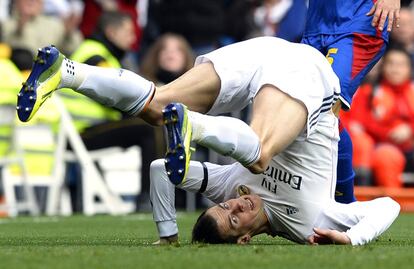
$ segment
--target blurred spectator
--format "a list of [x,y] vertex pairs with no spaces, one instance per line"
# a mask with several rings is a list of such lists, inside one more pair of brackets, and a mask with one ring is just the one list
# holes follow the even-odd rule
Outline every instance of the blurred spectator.
[[84,6],[83,1],[79,0],[44,0],[44,6],[43,13],[46,15],[50,15],[58,17],[65,18],[69,17],[73,14],[74,15],[81,16],[83,12],[83,8]]
[[150,48],[142,60],[140,71],[141,75],[147,79],[155,82],[158,84],[166,84],[174,80],[190,69],[194,63],[194,57],[190,45],[182,36],[176,34],[168,33],[159,37],[159,38]]
[[376,185],[390,187],[399,187],[403,186],[402,177],[402,171],[414,171],[414,86],[411,74],[412,66],[409,55],[403,48],[393,47],[386,52],[381,68],[379,85],[367,83],[361,86],[354,99],[349,115],[343,115],[342,121],[349,129],[354,145],[354,164],[357,173],[360,169],[371,169]]
[[80,26],[80,29],[84,36],[85,37],[90,37],[93,33],[96,28],[99,18],[101,14],[107,11],[119,11],[127,14],[131,17],[133,24],[136,39],[135,40],[130,49],[137,50],[139,46],[141,38],[141,34],[142,30],[140,25],[138,25],[138,20],[139,14],[137,9],[139,0],[84,0],[84,7],[83,14]]
[[414,9],[406,7],[402,7],[400,11],[400,27],[394,29],[391,33],[391,44],[397,43],[403,46],[409,53],[411,57],[411,61],[414,62]]
[[117,67],[121,67],[121,61],[127,52],[131,49],[131,45],[136,41],[136,38],[131,17],[126,13],[115,11],[110,11],[102,14],[95,30],[79,47],[72,55],[71,58],[77,61],[93,65]]
[[84,6],[82,1],[78,0],[44,0],[44,9],[43,14],[50,16],[54,16],[61,19],[64,23],[66,36],[70,33],[76,33],[78,39],[84,38],[79,30],[79,26],[82,19],[83,8]]
[[401,6],[407,6],[412,5],[412,2],[414,1],[410,0],[401,0]]
[[1,1],[0,2],[0,22],[6,21],[10,16],[11,2],[11,0],[3,0]]
[[30,50],[21,48],[12,48],[11,56],[10,58],[11,60],[21,72],[23,76],[23,80],[27,78],[29,75],[32,67],[33,59],[33,54]]
[[377,84],[379,81],[381,73],[381,70],[383,58],[381,58],[373,67],[366,76],[365,76],[363,81],[362,84],[368,83],[373,84]]
[[7,20],[3,22],[3,35],[4,41],[12,46],[12,47],[30,49],[34,54],[39,47],[53,44],[60,48],[64,53],[70,53],[78,46],[81,41],[81,34],[75,29],[70,29],[70,31],[66,31],[63,21],[58,18],[43,15],[43,0],[15,0],[13,3],[13,7],[12,16]]
[[[184,37],[180,35],[169,33],[167,33],[160,36],[147,51],[147,52],[143,57],[140,68],[140,74],[144,77],[154,82],[158,85],[166,84],[174,80],[187,71],[194,65],[194,56],[191,47]],[[185,208],[185,200],[186,195],[185,191],[176,188],[176,207]]]
[[287,14],[288,10],[292,7],[293,0],[264,0],[262,4],[255,9],[254,15],[255,21],[261,31],[262,35],[269,36],[275,36],[277,31],[278,26],[283,17]]
[[[5,157],[10,153],[12,142],[12,127],[9,121],[10,115],[15,115],[14,111],[16,103],[16,94],[20,89],[23,78],[18,68],[13,63],[11,60],[12,50],[7,44],[1,42],[1,26],[0,28],[0,116],[0,159]],[[0,164],[0,204],[4,201],[3,197],[2,170],[3,168]]]
[[242,41],[250,38],[255,36],[257,32],[257,27],[254,21],[254,10],[257,5],[257,0],[229,0],[226,7],[225,14],[225,36],[221,38],[220,46],[224,46],[236,42]]
[[[77,93],[71,90],[62,90],[60,93],[67,108],[70,113],[79,132],[88,150],[93,150],[116,146],[126,148],[137,145],[141,148],[141,158],[142,162],[141,171],[141,194],[137,199],[137,206],[138,210],[150,210],[149,191],[149,172],[150,162],[160,156],[156,153],[163,150],[157,150],[156,137],[156,129],[143,123],[140,119],[132,118],[118,121],[122,117],[121,113],[113,109],[105,107],[84,96]],[[117,11],[109,11],[103,13],[98,21],[97,28],[93,34],[80,45],[80,47],[72,54],[71,59],[91,65],[121,68],[121,60],[135,41],[135,34],[131,17],[125,13]],[[74,199],[77,203],[73,204],[75,211],[81,211],[81,202],[75,198],[80,196],[80,182],[75,179],[81,176],[76,174],[72,178],[76,180],[69,180],[70,185]],[[71,171],[76,172],[77,168],[72,168]]]
[[[19,70],[10,59],[12,52],[11,48],[5,43],[0,43],[0,112],[4,106],[10,106],[14,108],[16,103],[16,95],[20,88],[23,78]],[[12,126],[5,127],[0,124],[0,158],[4,156],[7,152],[10,145],[10,134],[11,136],[10,127]]]
[[227,1],[219,0],[200,1],[188,0],[158,0],[149,2],[148,13],[148,22],[145,30],[144,47],[154,42],[160,34],[171,32],[179,34],[185,37],[190,44],[196,55],[212,51],[220,46],[220,39],[224,34],[226,30],[225,19]]
[[[92,65],[121,68],[121,60],[131,45],[135,40],[131,19],[127,14],[114,11],[105,13],[101,16],[98,26],[96,30],[89,39],[84,40],[76,51],[69,57],[74,60]],[[110,108],[106,108],[90,99],[71,90],[63,90],[62,94],[65,103],[75,122],[77,129],[81,132],[88,127],[111,120],[119,120],[121,117],[121,113]]]
[[264,0],[262,4],[255,9],[254,15],[254,19],[259,31],[258,35],[275,36],[294,42],[299,42],[302,36],[305,26],[307,8],[305,0]]

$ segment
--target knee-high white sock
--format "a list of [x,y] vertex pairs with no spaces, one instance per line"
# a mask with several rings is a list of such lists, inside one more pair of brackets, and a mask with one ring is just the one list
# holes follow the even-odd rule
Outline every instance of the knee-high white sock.
[[245,166],[248,166],[256,162],[260,156],[260,145],[259,138],[247,124],[240,120],[235,118],[220,116],[219,117],[206,115],[191,111],[189,111],[189,118],[192,124],[193,135],[192,136],[192,140],[199,144],[214,150],[219,153],[226,156],[230,156]]
[[152,96],[155,89],[153,83],[130,71],[122,69],[112,68],[107,68],[92,66],[65,59],[62,63],[62,81],[58,88],[70,88],[82,94],[87,96],[100,103],[107,106],[114,107],[131,115],[136,115],[141,112],[145,105]]

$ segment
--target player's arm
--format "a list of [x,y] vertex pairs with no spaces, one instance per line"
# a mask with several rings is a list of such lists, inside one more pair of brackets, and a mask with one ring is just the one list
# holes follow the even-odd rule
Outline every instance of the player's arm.
[[[170,182],[165,169],[164,160],[160,159],[152,162],[150,168],[150,178],[151,182],[150,189],[150,194],[153,211],[153,217],[157,227],[160,239],[157,243],[160,244],[166,244],[173,243],[178,241],[178,228],[176,220],[175,197],[175,186]],[[200,162],[190,162],[190,166],[187,179],[182,185],[181,188],[191,192],[197,192],[201,187],[203,180],[203,168]]]
[[307,239],[310,244],[342,244],[363,245],[369,243],[387,230],[399,214],[400,208],[399,204],[387,196],[366,202],[357,202],[346,205],[339,205],[325,213],[330,221],[322,222],[324,226],[350,226],[349,230],[343,231],[319,228],[314,229],[314,234]]
[[351,240],[350,239],[346,234],[345,232],[341,232],[337,230],[329,229],[327,229],[313,228],[314,234],[309,237],[308,239],[308,243],[312,245],[325,244],[351,244]]
[[373,16],[372,23],[372,27],[378,27],[379,30],[382,31],[386,20],[388,17],[388,24],[387,31],[391,31],[393,26],[399,27],[399,23],[400,15],[399,13],[400,9],[400,0],[377,0],[374,4],[370,11],[366,14],[369,16]]
[[[164,160],[160,159],[152,162],[150,169],[150,178],[151,182],[150,191],[151,201],[153,209],[153,217],[157,227],[160,239],[156,244],[170,244],[178,241],[178,228],[176,220],[175,197],[175,186],[169,180],[165,169]],[[226,194],[226,177],[224,171],[229,166],[222,166],[206,163],[191,161],[185,182],[176,186],[187,191],[195,193],[200,193],[214,202],[222,202]]]

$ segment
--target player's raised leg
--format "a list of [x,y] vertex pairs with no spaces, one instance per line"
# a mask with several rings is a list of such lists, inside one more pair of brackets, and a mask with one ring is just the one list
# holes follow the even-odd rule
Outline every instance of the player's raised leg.
[[177,79],[170,83],[157,88],[154,98],[146,109],[139,116],[147,122],[151,124],[162,125],[164,120],[163,119],[162,110],[170,103],[175,102],[185,104],[189,110],[203,113],[207,113],[211,108],[215,102],[220,91],[221,85],[221,81],[212,63],[207,62],[195,66]]
[[260,158],[248,168],[255,173],[261,173],[266,169],[272,157],[280,153],[297,138],[306,126],[308,114],[307,109],[303,103],[291,97],[275,87],[271,85],[265,85],[258,93],[253,104],[252,120],[250,125],[254,132],[258,135],[261,146],[261,151]]
[[61,72],[60,70],[64,57],[55,47],[46,47],[39,50],[34,62],[32,71],[26,82],[25,81],[18,95],[17,107],[16,107],[18,116],[21,121],[29,121],[46,99],[50,97],[53,91],[57,88],[61,81]]
[[190,147],[192,131],[192,125],[188,118],[188,112],[187,107],[179,103],[171,103],[162,110],[165,126],[167,137],[167,151],[165,157],[165,167],[169,178],[172,183],[176,185],[181,184],[185,180],[191,155]]
[[48,97],[56,90],[62,88],[70,88],[104,105],[116,108],[130,115],[138,115],[152,125],[162,125],[162,109],[171,102],[179,102],[184,103],[194,110],[205,113],[212,107],[220,91],[220,80],[211,63],[206,63],[196,66],[176,80],[155,90],[154,84],[134,73],[124,69],[96,67],[69,60],[54,47],[50,46],[39,50],[31,73],[28,80],[24,84],[19,94],[17,109],[20,120],[25,121],[30,120]]
[[171,182],[177,185],[185,181],[190,157],[190,141],[193,141],[201,145],[209,148],[223,155],[231,157],[247,167],[255,163],[260,158],[260,144],[258,136],[255,133],[246,123],[236,118],[220,116],[220,117],[206,115],[196,112],[188,110],[183,104],[177,103],[171,103],[164,110],[165,127],[167,134],[167,143],[168,149],[165,158],[165,165],[168,176]]
[[19,94],[17,109],[20,120],[27,121],[31,119],[46,99],[56,90],[60,88],[70,88],[82,94],[87,96],[104,105],[116,108],[130,115],[136,115],[142,111],[152,98],[155,90],[154,84],[147,80],[130,71],[122,69],[95,67],[66,59],[55,47],[51,46],[40,49],[37,56],[29,78],[24,84]]

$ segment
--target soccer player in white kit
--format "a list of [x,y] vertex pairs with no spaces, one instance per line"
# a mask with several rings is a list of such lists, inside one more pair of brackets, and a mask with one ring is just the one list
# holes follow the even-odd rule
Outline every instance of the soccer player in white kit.
[[[253,117],[251,125],[255,132],[227,117],[212,117],[187,110],[187,119],[192,125],[192,140],[236,159],[239,163],[223,166],[207,163],[191,162],[185,180],[177,186],[188,191],[199,192],[219,205],[209,209],[198,219],[193,231],[193,240],[198,242],[215,243],[247,243],[256,234],[267,233],[273,236],[278,235],[298,243],[338,243],[358,245],[367,243],[385,231],[398,215],[400,206],[390,198],[382,198],[367,202],[356,202],[348,205],[336,203],[334,199],[338,134],[337,119],[331,109],[339,94],[338,80],[324,57],[309,47],[301,48],[276,40],[278,44],[273,43],[274,39],[260,38],[229,46],[199,57],[195,63],[211,62],[221,81],[220,93],[208,114],[228,112],[246,105],[253,100]],[[266,164],[266,169],[257,175],[251,165],[260,159],[261,149],[245,141],[256,141],[255,135],[263,137],[263,130],[277,131],[277,128],[254,128],[257,122],[271,125],[283,115],[275,115],[270,107],[278,105],[278,98],[270,99],[275,91],[285,93],[306,108],[306,117],[301,129],[293,140],[284,144]],[[175,221],[174,196],[174,185],[171,184],[163,160],[157,160],[151,164],[151,195],[154,217],[160,236],[160,243],[166,243],[177,239],[178,228]],[[268,100],[268,110],[257,111],[256,100],[263,94]],[[300,123],[301,117],[287,119]],[[298,110],[298,115],[304,111]],[[263,146],[263,139],[259,139]]]
[[[342,221],[330,221],[325,212],[333,202],[335,183],[338,134],[336,117],[330,109],[339,96],[339,83],[328,62],[318,51],[307,45],[290,43],[274,37],[262,37],[231,45],[198,58],[194,68],[175,81],[155,90],[152,83],[127,70],[93,67],[68,60],[53,47],[40,49],[31,74],[18,95],[18,117],[24,121],[30,120],[43,103],[57,88],[71,88],[101,103],[140,117],[152,124],[163,124],[161,109],[171,102],[185,103],[191,110],[215,115],[240,109],[253,101],[253,112],[250,127],[238,119],[209,116],[187,110],[184,106],[177,104],[185,113],[186,119],[180,130],[182,138],[192,137],[193,141],[232,157],[244,165],[218,166],[189,162],[188,144],[185,145],[184,163],[185,173],[175,173],[178,180],[173,183],[190,191],[204,190],[206,196],[217,202],[222,202],[237,195],[237,188],[253,194],[239,199],[245,206],[239,206],[239,212],[257,213],[252,224],[246,227],[255,229],[232,235],[232,242],[247,242],[250,235],[265,231],[273,235],[278,234],[297,242],[305,242],[311,238],[319,238],[311,229],[316,226],[343,231],[347,227],[372,219],[362,208],[352,215],[350,223],[332,213],[331,219]],[[161,238],[169,240],[178,233],[171,196],[173,185],[165,181],[166,176],[172,181],[171,171],[166,171],[158,160],[152,166],[152,200],[154,207],[154,216]],[[385,230],[398,214],[399,206],[390,199],[381,199],[381,211],[388,209],[391,213],[377,222],[381,227],[373,231],[366,241],[347,236],[357,244],[367,242]],[[221,212],[229,212],[233,202],[227,202],[213,209],[213,220],[222,229],[226,220]],[[234,223],[226,230],[240,232]],[[219,233],[220,242],[229,240],[222,238],[229,233]],[[332,206],[341,217],[340,206]],[[379,202],[372,202],[377,208]]]

